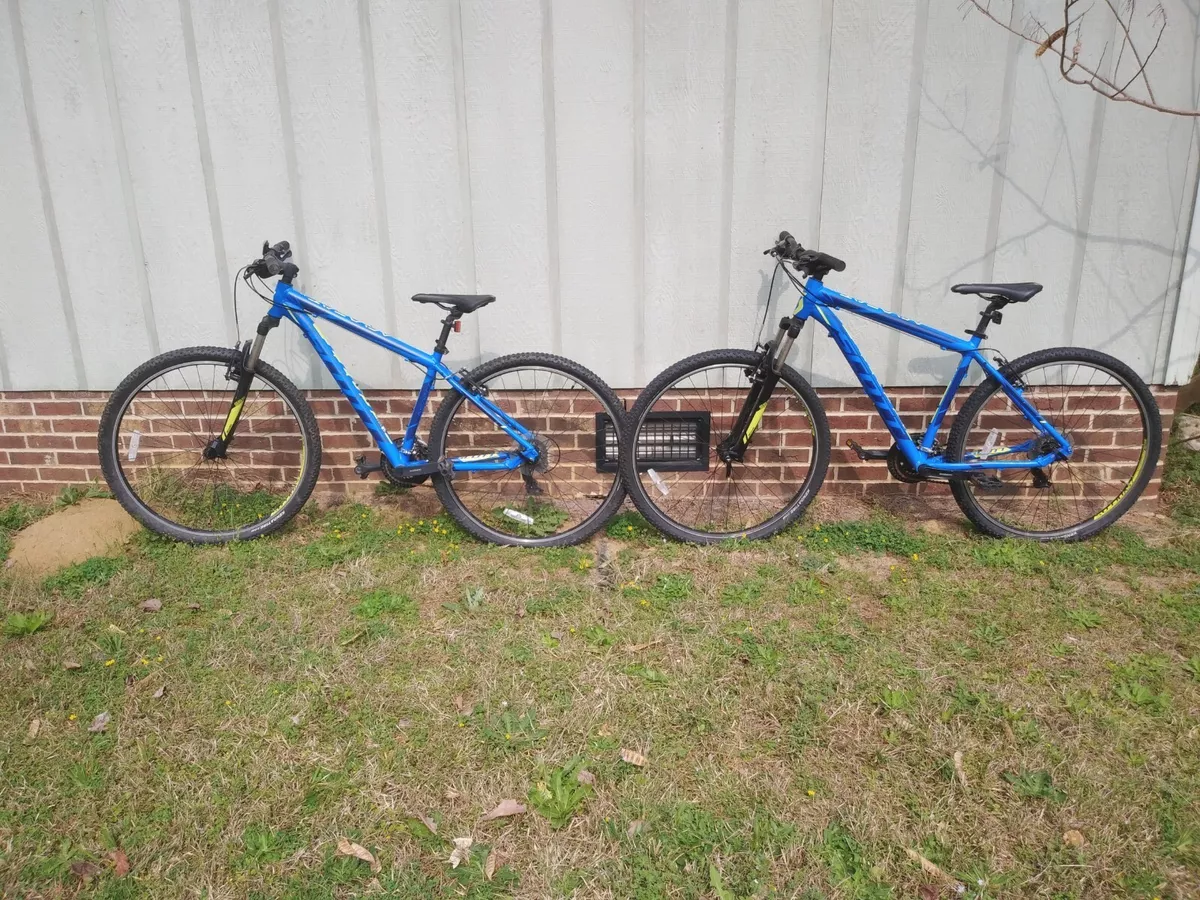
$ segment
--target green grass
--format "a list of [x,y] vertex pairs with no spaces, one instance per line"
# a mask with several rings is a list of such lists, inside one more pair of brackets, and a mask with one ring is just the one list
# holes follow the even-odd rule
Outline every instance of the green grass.
[[[1200,540],[1191,528],[1118,528],[1082,545],[1050,546],[983,540],[957,528],[935,535],[880,512],[861,522],[805,523],[768,542],[697,548],[663,542],[631,513],[613,521],[600,545],[544,552],[480,546],[441,517],[404,517],[403,506],[428,492],[412,491],[411,500],[306,513],[283,535],[247,544],[196,548],[139,535],[125,552],[31,580],[0,569],[7,663],[0,670],[0,895],[172,898],[196,893],[243,898],[437,897],[902,899],[936,883],[908,854],[915,851],[963,884],[965,898],[1198,897],[1200,892]],[[50,509],[7,506],[0,527],[11,534]],[[368,848],[381,868],[336,853],[341,836]],[[528,807],[522,814],[485,822],[483,815],[508,798]],[[454,837],[475,838],[465,864],[449,868]],[[129,856],[131,874],[119,879],[111,861],[118,848]],[[70,873],[81,861],[99,866],[87,885]],[[623,747],[645,755],[643,768],[621,760]],[[112,717],[102,734],[87,729],[101,711]],[[1066,830],[1084,833],[1082,848],[1063,844]],[[164,601],[158,613],[138,610],[146,596]],[[54,622],[32,627],[38,611],[54,612]]]

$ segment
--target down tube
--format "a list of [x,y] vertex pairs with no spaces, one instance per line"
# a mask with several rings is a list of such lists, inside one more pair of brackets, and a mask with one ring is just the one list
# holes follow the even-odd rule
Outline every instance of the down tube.
[[352,377],[338,358],[332,347],[320,333],[309,316],[294,310],[288,310],[288,314],[303,332],[329,371],[342,392],[391,465],[397,467],[404,466],[404,459]]
[[920,452],[908,433],[893,405],[855,343],[835,313],[827,307],[814,306],[813,314],[822,322],[860,382],[864,391],[874,404],[881,418],[898,446],[909,460],[918,460]]

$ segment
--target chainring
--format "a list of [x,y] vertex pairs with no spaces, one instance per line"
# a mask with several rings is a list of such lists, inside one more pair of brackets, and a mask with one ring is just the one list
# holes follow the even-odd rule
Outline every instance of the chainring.
[[[403,474],[403,470],[394,468],[388,461],[386,457],[381,457],[382,472],[389,482],[400,487],[416,487],[428,480],[428,474],[414,475]],[[429,460],[428,447],[423,441],[416,439],[409,455],[412,460]]]

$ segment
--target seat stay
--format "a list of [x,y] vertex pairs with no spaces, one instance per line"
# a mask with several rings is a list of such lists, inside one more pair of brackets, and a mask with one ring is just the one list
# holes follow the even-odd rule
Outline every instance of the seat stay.
[[[431,392],[438,378],[476,407],[516,443],[520,452],[503,451],[472,458],[451,458],[450,463],[454,471],[487,471],[516,468],[525,462],[536,462],[539,454],[530,431],[477,391],[446,366],[440,353],[429,354],[313,299],[280,280],[276,286],[269,315],[278,319],[287,318],[298,326],[323,363],[390,465],[398,470],[428,467],[430,461],[411,457],[417,433]],[[365,396],[316,325],[313,319],[322,319],[404,358],[425,370],[425,376],[400,446],[390,436]]]

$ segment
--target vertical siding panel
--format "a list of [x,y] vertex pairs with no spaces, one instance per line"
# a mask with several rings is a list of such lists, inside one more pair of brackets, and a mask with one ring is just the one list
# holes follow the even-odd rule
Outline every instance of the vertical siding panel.
[[[1172,265],[1180,244],[1181,213],[1191,199],[1192,172],[1191,157],[1194,122],[1125,104],[1108,103],[1099,151],[1095,193],[1084,255],[1071,341],[1112,353],[1149,376],[1158,357],[1163,318],[1172,312],[1178,295]],[[1172,78],[1170,74],[1197,51],[1194,18],[1182,2],[1166,3],[1169,23],[1161,46],[1147,67],[1159,101],[1168,105],[1195,105],[1195,94],[1190,79]],[[1143,47],[1153,43],[1154,31],[1147,33],[1143,18],[1135,19],[1134,41]],[[1128,53],[1115,80],[1127,80],[1135,70]]]
[[107,19],[115,86],[129,164],[129,173],[146,265],[146,272],[161,348],[166,350],[184,346],[227,342],[225,314],[211,250],[213,240],[190,92],[179,6],[147,0],[122,0],[109,5]]
[[559,205],[563,353],[590,367],[613,385],[635,385],[633,343],[639,326],[635,266],[641,247],[635,244],[633,81],[634,41],[632,0],[609,4],[581,4],[561,1],[554,6],[554,66]]
[[[1075,246],[1085,226],[1092,188],[1087,171],[1094,116],[1103,100],[1087,89],[1063,83],[1053,59],[1037,59],[1024,50],[1017,55],[1008,149],[1005,166],[993,270],[995,281],[1038,281],[1045,290],[1027,305],[1013,307],[1003,324],[993,330],[993,343],[1011,359],[1037,348],[1065,343],[1064,317],[1070,302]],[[1055,0],[1026,2],[1028,12],[1044,20],[1062,12]]]
[[[297,234],[291,200],[272,51],[269,15],[266,0],[191,0],[198,70],[212,158],[214,188],[220,213],[225,265],[231,276],[260,254],[262,241],[290,240],[304,269],[308,268]],[[307,380],[310,352],[295,328],[285,327],[271,333],[264,356],[302,384]],[[237,290],[241,338],[246,340],[267,308],[239,280]]]
[[[976,301],[948,292],[951,283],[982,280],[987,269],[989,212],[993,187],[993,167],[1004,150],[998,143],[1008,42],[996,26],[979,16],[965,16],[955,5],[931,3],[925,50],[903,293],[903,314],[920,321],[936,323],[955,334],[976,324]],[[904,337],[896,343],[898,353],[888,377],[888,383],[939,383],[949,379],[958,360],[931,345]]]
[[106,91],[93,3],[78,0],[54,4],[23,2],[20,8],[27,45],[32,86],[45,153],[48,183],[61,237],[67,279],[74,306],[85,370],[90,388],[110,388],[152,353],[137,272],[142,263],[133,253]]
[[548,245],[542,57],[542,10],[539,0],[464,0],[461,7],[467,120],[470,139],[470,169],[476,269],[479,290],[498,295],[497,304],[478,312],[482,355],[486,359],[517,350],[548,350],[553,348],[553,318]]
[[664,1],[647,4],[645,11],[645,89],[646,119],[645,164],[646,243],[645,276],[647,332],[645,338],[646,372],[651,376],[688,353],[715,346],[724,335],[724,322],[718,321],[718,308],[721,238],[721,180],[723,141],[725,101],[725,53],[726,5],[722,0]]
[[[298,264],[306,270],[305,285],[315,297],[377,328],[389,328],[384,298],[371,157],[358,10],[355,0],[296,0],[279,4],[307,245]],[[361,386],[385,386],[391,383],[391,361],[386,351],[352,337],[331,326],[323,330]]]
[[0,140],[0,270],[4,277],[2,308],[5,314],[0,325],[0,373],[4,374],[5,390],[84,387],[78,381],[51,243],[50,227],[45,214],[34,145],[25,104],[13,16],[19,12],[13,2],[0,11],[0,122],[5,123],[4,139]]
[[[422,0],[401,4],[377,0],[370,7],[379,112],[379,124],[393,268],[397,299],[398,336],[421,347],[432,347],[443,313],[430,306],[414,304],[407,299],[416,292],[472,292],[475,287],[469,259],[470,229],[459,181],[459,153],[452,43],[454,22],[449,4],[438,0]],[[452,366],[466,365],[474,359],[475,343],[465,335],[452,338],[447,361]],[[405,365],[402,384],[412,387],[419,383],[420,372]],[[476,327],[469,316],[463,331]]]
[[[847,261],[846,271],[829,276],[830,286],[878,306],[891,307],[896,257],[898,220],[905,183],[904,149],[909,115],[908,107],[917,0],[869,0],[856,4],[837,4],[833,20],[820,240],[813,245]],[[814,348],[813,377],[817,384],[858,384],[832,342],[818,338]],[[865,355],[881,370],[887,356],[888,336],[884,329],[851,321],[847,322]]]
[[[741,4],[739,18],[736,117],[734,125],[734,163],[729,315],[730,325],[729,346],[751,347],[762,320],[774,263],[761,252],[772,244],[781,229],[791,231],[804,246],[818,243],[820,228],[820,200],[824,147],[827,34],[813,24],[822,22],[824,0],[747,0]],[[793,310],[797,296],[782,273],[777,280],[774,305],[763,335],[773,334],[779,318]],[[802,367],[807,361],[797,348],[789,361]]]

